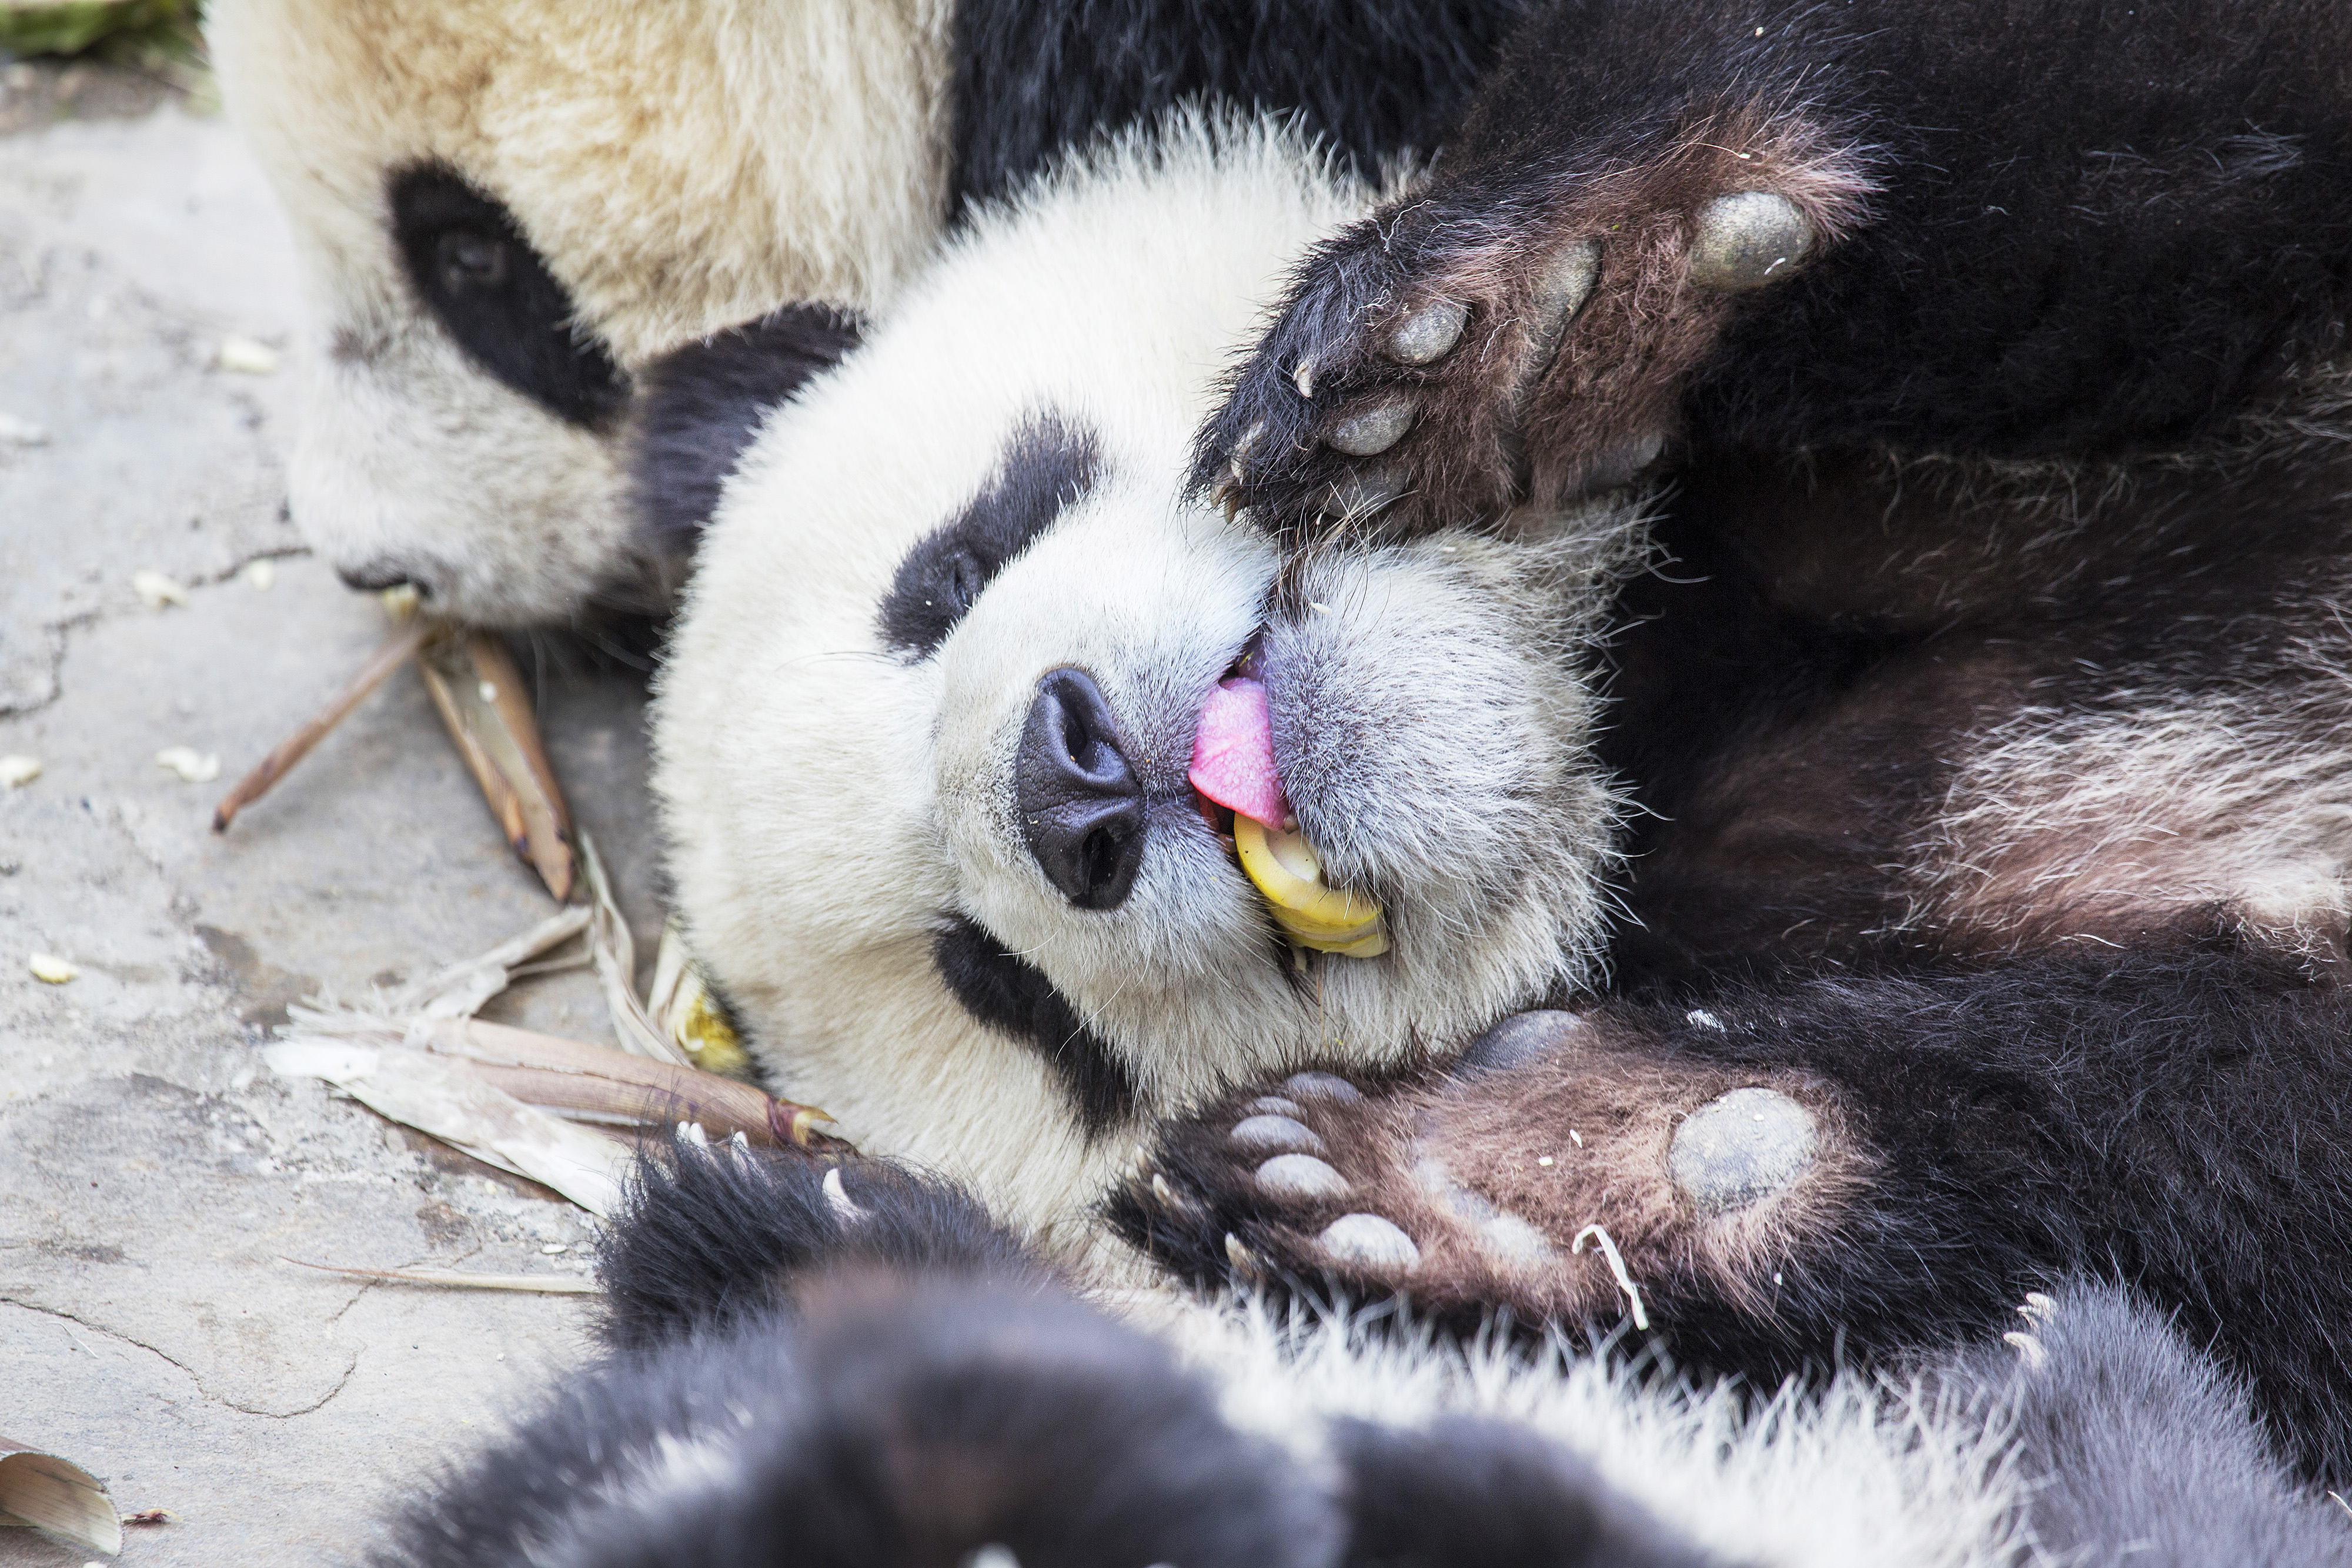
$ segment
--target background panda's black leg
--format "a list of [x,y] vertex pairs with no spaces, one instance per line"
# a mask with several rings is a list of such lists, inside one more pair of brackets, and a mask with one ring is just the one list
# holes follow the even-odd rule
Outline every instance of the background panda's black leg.
[[1528,1430],[1492,1420],[1455,1416],[1409,1431],[1359,1421],[1341,1424],[1334,1446],[1347,1471],[1350,1539],[1346,1568],[1375,1568],[1400,1563],[1443,1564],[1447,1568],[1704,1568],[1715,1562],[1601,1484],[1589,1466]]
[[615,1349],[640,1350],[706,1327],[772,1312],[808,1276],[840,1263],[859,1263],[1045,1281],[1053,1273],[961,1187],[880,1161],[829,1159],[796,1150],[768,1151],[735,1146],[705,1147],[681,1137],[667,1152],[639,1160],[625,1207],[613,1218],[598,1251],[598,1277],[605,1291],[602,1336]]
[[1657,446],[1919,451],[2006,457],[2101,455],[2190,441],[2339,341],[2352,192],[2352,128],[2337,85],[2352,54],[2352,16],[2325,1],[2168,0],[2126,8],[2018,0],[1953,8],[1872,0],[1838,4],[1553,0],[1514,37],[1428,182],[1307,258],[1275,323],[1199,437],[1194,476],[1288,531],[1337,513],[1391,532],[1494,513],[1627,478]]
[[1304,1077],[1244,1092],[1166,1132],[1149,1173],[1119,1200],[1119,1219],[1139,1246],[1195,1277],[1333,1282],[1355,1300],[1401,1291],[1438,1315],[1471,1320],[1486,1309],[1617,1323],[1639,1309],[1681,1362],[1774,1378],[1849,1353],[1874,1355],[2002,1326],[2017,1300],[2059,1278],[2112,1272],[2147,1293],[2252,1379],[2261,1406],[2307,1470],[2341,1479],[2352,1467],[2352,1287],[2339,1262],[2352,1252],[2352,1112],[2334,1091],[2352,1000],[2296,966],[2219,938],[2140,951],[2070,951],[1939,977],[1822,980],[1710,998],[1702,1009],[1612,1005],[1581,1016],[1546,1014],[1468,1071],[1380,1086]]

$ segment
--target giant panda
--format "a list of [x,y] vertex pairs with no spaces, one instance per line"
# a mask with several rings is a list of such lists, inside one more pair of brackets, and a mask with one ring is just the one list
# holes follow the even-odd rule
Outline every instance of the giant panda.
[[522,0],[351,5],[333,0],[225,0],[206,9],[206,36],[228,107],[273,182],[300,246],[317,326],[300,358],[310,390],[289,484],[294,517],[316,548],[356,587],[412,583],[437,613],[485,625],[557,626],[664,606],[708,501],[675,479],[713,457],[667,428],[632,434],[632,390],[665,380],[664,354],[700,344],[703,396],[723,360],[730,403],[774,402],[853,340],[856,315],[886,304],[954,214],[1006,193],[1059,148],[1197,95],[1292,112],[1366,169],[1433,141],[1527,0],[1458,0],[1435,7],[1378,0],[1297,0],[1243,9],[1172,0],[790,0],[751,7],[697,1],[581,6]]
[[[727,487],[660,700],[657,779],[695,947],[784,1092],[828,1107],[862,1145],[950,1172],[1065,1258],[1407,1299],[1445,1320],[1645,1317],[1685,1365],[1767,1378],[1999,1331],[2023,1295],[2103,1278],[2140,1289],[2251,1383],[2273,1437],[2307,1476],[2347,1470],[2345,1116],[2328,1086],[2345,1028],[2341,554],[2331,361],[2345,274],[2335,101],[2299,73],[2344,54],[2340,22],[2267,29],[2237,9],[2182,5],[2158,16],[2019,7],[2099,81],[2043,136],[1936,99],[2000,79],[1918,59],[1976,59],[1940,18],[1782,16],[1783,32],[1840,65],[1810,99],[1780,77],[1770,19],[1655,77],[1630,68],[1666,47],[1644,7],[1587,7],[1581,44],[1506,69],[1437,179],[1324,237],[1181,469],[1190,420],[1288,249],[1371,198],[1260,136],[1133,143],[973,229],[861,353],[767,423]],[[1909,448],[1710,434],[1709,419],[1792,417],[1822,385],[1885,425],[1954,371],[1973,365],[1980,400],[2086,406],[2060,459],[1957,439],[1945,407]],[[1659,176],[1546,143],[1608,115],[1545,121],[1534,103],[1573,103],[1585,69],[1671,163]],[[1770,141],[1766,120],[1674,120],[1743,87],[1821,117],[1809,140]],[[1559,220],[1503,174],[1524,165],[1573,198],[1581,169],[1615,205]],[[2212,156],[2132,152],[2144,80],[2182,84],[2155,122]],[[1915,376],[1886,322],[1942,324]],[[1913,169],[1904,136],[1990,137]],[[2047,262],[2037,310],[2010,299],[2028,245]],[[1986,262],[1978,279],[1927,258],[1930,235]],[[1453,268],[1424,295],[1405,267],[1434,256]],[[2188,383],[2175,352],[2230,372]]]
[[2352,1562],[2352,1535],[2336,1503],[2287,1484],[2242,1395],[2158,1312],[2110,1285],[2031,1300],[2010,1343],[1940,1350],[1888,1381],[1846,1373],[1823,1386],[1745,1391],[1622,1364],[1560,1339],[1530,1354],[1491,1341],[1467,1347],[1345,1316],[1288,1317],[1248,1300],[1108,1312],[955,1187],[887,1163],[698,1146],[682,1138],[667,1158],[648,1160],[599,1253],[602,1356],[399,1500],[375,1562],[410,1568],[648,1568],[656,1563],[874,1568],[1078,1568],[1162,1563],[1202,1568],[1521,1568],[1533,1564],[1619,1568],[2058,1568]]

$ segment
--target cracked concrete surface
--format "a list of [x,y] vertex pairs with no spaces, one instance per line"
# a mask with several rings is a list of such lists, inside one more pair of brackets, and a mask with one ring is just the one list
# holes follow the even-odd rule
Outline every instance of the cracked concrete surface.
[[[170,103],[138,120],[66,122],[0,136],[0,752],[40,758],[40,778],[0,795],[0,1431],[63,1454],[106,1480],[122,1510],[169,1509],[178,1521],[128,1532],[123,1562],[167,1565],[350,1560],[374,1540],[376,1512],[583,1352],[582,1301],[360,1283],[279,1260],[525,1271],[584,1269],[587,1218],[562,1201],[262,1066],[258,1050],[289,1002],[323,986],[353,992],[473,955],[548,914],[547,895],[507,852],[412,675],[396,676],[225,839],[206,831],[213,799],[341,683],[384,632],[381,612],[302,554],[281,502],[297,379],[217,369],[223,336],[291,345],[299,305],[289,244],[262,181],[224,123]],[[642,941],[656,924],[637,684],[577,669],[541,678],[549,744],[576,810],[614,866]],[[605,1039],[603,1004],[578,973],[533,980],[492,1015],[583,1039]],[[0,1530],[0,1565],[80,1563],[89,1554],[22,1530]],[[152,761],[157,748],[183,745],[221,757],[222,779],[191,785]],[[162,570],[189,586],[188,606],[148,609],[130,586],[138,570]],[[79,967],[70,984],[44,985],[26,967],[35,950]],[[262,590],[242,569],[267,557],[276,581]]]

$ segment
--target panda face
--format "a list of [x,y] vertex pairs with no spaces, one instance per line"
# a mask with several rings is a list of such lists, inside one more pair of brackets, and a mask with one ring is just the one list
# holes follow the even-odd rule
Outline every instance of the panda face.
[[646,539],[636,527],[622,453],[633,382],[656,355],[797,299],[868,308],[891,293],[936,233],[944,184],[938,124],[945,15],[863,0],[796,0],[750,8],[698,0],[656,7],[568,6],[543,0],[484,0],[458,8],[420,0],[354,7],[329,0],[224,0],[207,9],[207,37],[229,106],[279,193],[311,284],[314,337],[296,357],[310,384],[289,483],[292,512],[314,547],[356,585],[413,581],[438,612],[482,624],[562,624],[596,606],[658,608],[688,539]]
[[[677,895],[695,950],[786,1093],[825,1107],[867,1151],[908,1155],[967,1178],[1032,1226],[1084,1210],[1147,1120],[1235,1078],[1318,1059],[1376,1065],[1456,1049],[1491,1019],[1584,978],[1595,947],[1614,805],[1590,752],[1589,636],[1639,528],[1624,507],[1285,564],[1263,534],[1183,494],[1188,444],[1230,346],[1244,341],[1285,262],[1360,203],[1279,135],[1179,127],[1169,146],[1083,172],[961,242],[879,334],[771,419],[735,472],[710,530],[659,687],[655,744]],[[1292,950],[1188,777],[1204,703],[1244,660],[1267,690],[1276,768],[1330,880],[1380,899],[1391,948],[1372,959]]]

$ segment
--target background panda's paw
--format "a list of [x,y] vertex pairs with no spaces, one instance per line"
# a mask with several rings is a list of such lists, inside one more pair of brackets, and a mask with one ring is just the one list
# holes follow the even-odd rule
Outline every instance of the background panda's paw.
[[1524,1319],[1669,1321],[1678,1306],[1769,1308],[1776,1270],[1800,1241],[1838,1215],[1863,1164],[1832,1096],[1792,1073],[1718,1064],[1609,1016],[1539,1011],[1509,1018],[1479,1040],[1447,1071],[1377,1085],[1307,1073],[1237,1094],[1167,1131],[1120,1213],[1133,1239],[1198,1279],[1296,1284],[1328,1279],[1353,1301],[1399,1292],[1442,1314],[1506,1307]]
[[1867,182],[1801,125],[1745,122],[1703,127],[1641,157],[1575,166],[1607,171],[1573,179],[1465,168],[1381,211],[1320,246],[1304,265],[1274,326],[1239,370],[1196,444],[1194,483],[1293,538],[1327,534],[1386,538],[1496,516],[1525,501],[1546,507],[1643,477],[1679,434],[1682,391],[1746,299],[1769,308],[1769,288],[1798,273],[1857,218]]

